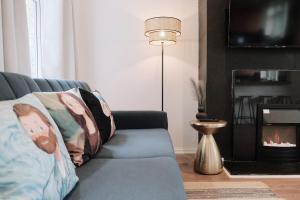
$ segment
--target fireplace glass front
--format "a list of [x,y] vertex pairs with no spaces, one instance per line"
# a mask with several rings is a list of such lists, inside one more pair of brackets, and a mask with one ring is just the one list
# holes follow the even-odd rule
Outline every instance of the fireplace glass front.
[[297,142],[296,135],[297,133],[296,126],[263,126],[262,129],[262,144],[263,146],[274,147],[279,147],[277,148],[284,147],[296,147]]

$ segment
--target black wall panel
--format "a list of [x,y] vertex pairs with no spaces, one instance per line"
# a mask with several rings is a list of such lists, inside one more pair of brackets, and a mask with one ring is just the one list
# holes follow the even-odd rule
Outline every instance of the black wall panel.
[[[228,126],[215,135],[215,138],[220,148],[221,154],[227,159],[231,159],[233,156],[233,151],[240,151],[243,145],[242,144],[238,145],[233,145],[234,140],[236,143],[237,138],[234,139],[232,128],[231,83],[231,73],[232,69],[244,69],[248,68],[259,69],[293,69],[297,68],[300,69],[300,49],[251,49],[239,48],[231,49],[227,47],[226,40],[227,35],[226,30],[226,26],[228,7],[228,0],[208,0],[207,3],[207,65],[207,110],[208,114],[217,118],[228,120]],[[233,146],[237,147],[233,150]]]

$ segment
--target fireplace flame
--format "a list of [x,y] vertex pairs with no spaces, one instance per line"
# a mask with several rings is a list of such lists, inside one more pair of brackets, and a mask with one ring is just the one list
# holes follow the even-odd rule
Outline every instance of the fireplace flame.
[[278,130],[275,130],[273,135],[272,137],[268,137],[266,138],[266,142],[269,144],[275,144],[273,143],[277,144],[281,144],[282,140],[281,142],[280,134]]
[[274,138],[274,143],[280,144],[281,142],[280,135],[278,131],[276,130],[275,129]]
[[272,136],[270,136],[266,137],[264,142],[264,146],[268,146],[283,147],[296,147],[296,144],[291,143],[289,142],[285,142],[281,139],[279,130],[275,130]]

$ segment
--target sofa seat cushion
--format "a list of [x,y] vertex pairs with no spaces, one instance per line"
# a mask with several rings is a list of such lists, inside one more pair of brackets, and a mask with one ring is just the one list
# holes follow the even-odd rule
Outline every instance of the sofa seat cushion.
[[171,140],[168,131],[164,129],[127,129],[125,130],[117,130],[115,136],[103,146],[102,150],[96,154],[95,158],[143,158],[154,157],[167,156],[175,158],[175,156]]
[[182,181],[176,161],[172,158],[164,157],[158,158],[130,159],[93,159],[81,167],[77,168],[77,173],[80,181],[78,185],[66,199],[71,200],[89,200],[94,199],[117,200],[153,200],[157,199],[166,200],[182,200],[186,199]]

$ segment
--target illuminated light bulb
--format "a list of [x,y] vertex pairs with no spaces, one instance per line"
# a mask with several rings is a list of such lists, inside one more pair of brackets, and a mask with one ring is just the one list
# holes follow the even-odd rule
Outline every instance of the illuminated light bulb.
[[160,32],[160,37],[164,38],[166,35],[167,34],[163,31]]

